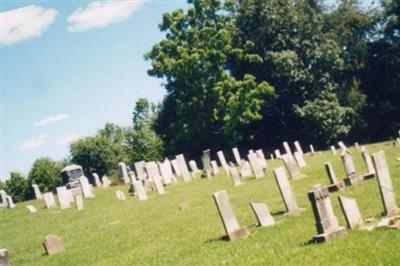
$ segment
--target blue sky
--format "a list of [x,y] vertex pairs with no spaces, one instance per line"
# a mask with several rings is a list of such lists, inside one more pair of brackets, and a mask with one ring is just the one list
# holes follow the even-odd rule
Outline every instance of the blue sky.
[[165,92],[161,85],[162,80],[147,76],[146,70],[150,67],[142,55],[164,36],[158,28],[163,13],[187,6],[185,1],[154,1],[150,2],[120,1],[116,3],[93,1],[14,1],[1,1],[1,66],[2,126],[1,169],[0,178],[7,179],[10,171],[18,171],[27,174],[34,159],[43,156],[48,156],[54,159],[61,159],[68,155],[69,142],[79,137],[93,134],[108,121],[124,126],[130,125],[133,103],[140,97],[145,97],[153,101],[160,101]]

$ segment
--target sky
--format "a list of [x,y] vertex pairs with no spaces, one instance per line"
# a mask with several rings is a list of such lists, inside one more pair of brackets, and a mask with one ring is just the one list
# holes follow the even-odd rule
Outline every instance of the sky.
[[92,135],[107,122],[112,122],[122,126],[130,126],[134,102],[139,98],[144,97],[156,102],[161,101],[166,91],[161,87],[162,80],[146,75],[151,63],[144,60],[143,55],[164,36],[158,28],[163,13],[188,6],[184,0],[170,1],[58,1],[37,1],[1,0],[1,8],[1,133],[1,145],[0,176],[2,180],[8,179],[10,171],[19,171],[26,175],[35,159],[45,156],[58,160],[65,158],[69,151],[69,143],[81,137]]

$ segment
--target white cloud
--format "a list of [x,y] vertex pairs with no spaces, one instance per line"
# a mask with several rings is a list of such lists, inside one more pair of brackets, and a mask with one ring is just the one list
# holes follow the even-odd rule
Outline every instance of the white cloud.
[[0,42],[6,44],[11,44],[22,41],[26,39],[34,37],[39,36],[46,31],[49,25],[53,23],[57,14],[56,10],[50,8],[46,9],[39,6],[31,5],[28,6],[0,13],[1,21],[1,35]]
[[52,115],[43,119],[39,121],[34,123],[34,126],[37,127],[41,127],[45,126],[49,124],[56,123],[65,120],[69,118],[69,115],[64,113],[62,113],[58,114]]
[[19,149],[22,151],[30,150],[41,146],[46,142],[47,138],[47,136],[43,134],[36,136],[29,139],[25,141],[20,145]]
[[88,29],[104,27],[110,24],[114,23],[119,22],[127,18],[143,4],[139,1],[92,1],[86,8],[80,7],[71,14],[67,19],[69,24],[68,30],[72,32],[76,32],[88,30]]
[[77,140],[82,137],[81,135],[77,134],[72,134],[68,135],[65,135],[60,137],[56,140],[56,144],[69,144]]

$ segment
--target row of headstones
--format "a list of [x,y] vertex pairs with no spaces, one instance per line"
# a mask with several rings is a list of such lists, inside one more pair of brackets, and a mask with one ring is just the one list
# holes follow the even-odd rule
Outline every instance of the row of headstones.
[[[321,185],[315,185],[308,195],[316,222],[317,234],[312,240],[319,242],[327,241],[342,236],[346,233],[346,229],[339,225],[331,204],[328,188]],[[393,218],[393,216],[399,213],[387,164],[382,151],[373,155],[373,161],[374,167],[378,180],[380,194],[387,217],[379,222],[377,226],[384,227],[382,226],[400,228],[400,222],[394,226],[393,220],[397,221],[399,217]],[[249,234],[247,230],[239,225],[230,203],[226,191],[219,191],[213,194],[214,199],[227,236],[232,240],[244,237]],[[302,209],[297,204],[284,168],[281,167],[274,170],[274,174],[287,212],[298,214]],[[349,228],[363,227],[363,220],[355,200],[340,196],[339,200]],[[252,203],[251,206],[257,218],[259,225],[264,226],[274,225],[274,221],[265,203]],[[367,226],[366,229],[371,229],[371,226]]]

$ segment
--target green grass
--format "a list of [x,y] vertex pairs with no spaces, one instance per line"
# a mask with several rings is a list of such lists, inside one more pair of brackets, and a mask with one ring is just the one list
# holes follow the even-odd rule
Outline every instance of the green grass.
[[[139,202],[135,197],[129,197],[127,201],[116,201],[114,190],[121,189],[127,194],[127,186],[121,186],[95,190],[96,199],[85,200],[85,210],[79,211],[73,208],[61,211],[45,209],[42,201],[33,201],[17,204],[16,208],[0,212],[0,245],[8,247],[13,265],[275,265],[400,265],[400,231],[378,229],[372,232],[352,230],[343,238],[325,244],[306,244],[316,233],[315,223],[307,196],[307,192],[314,183],[329,184],[328,178],[325,172],[323,162],[331,161],[339,180],[345,175],[339,155],[334,156],[326,150],[322,155],[306,156],[307,167],[300,170],[306,177],[300,180],[290,180],[299,205],[307,209],[298,216],[283,215],[284,206],[272,173],[272,168],[282,165],[280,161],[268,161],[268,172],[266,177],[258,179],[247,178],[240,187],[233,187],[231,179],[223,174],[210,180],[199,179],[186,183],[182,182],[166,188],[167,194],[159,195],[150,191],[148,201]],[[337,195],[345,195],[356,198],[363,217],[380,217],[383,210],[376,179],[372,179],[330,195],[340,224],[345,226],[345,221],[337,199]],[[225,233],[212,197],[212,193],[226,188],[239,223],[250,230],[251,234],[248,238],[231,242],[220,239]],[[384,148],[395,190],[400,200],[400,164],[394,161],[400,154],[400,149],[388,143],[380,143],[367,146],[371,153]],[[278,224],[268,228],[259,228],[254,225],[256,220],[249,205],[250,202],[266,202]],[[51,233],[59,235],[62,239],[66,249],[64,253],[52,256],[44,255],[44,250],[41,243],[44,236]],[[359,152],[351,148],[358,173],[365,173],[366,169]],[[38,213],[30,214],[25,207],[31,203],[38,209]],[[179,209],[180,203],[186,203],[190,208],[183,210]]]

